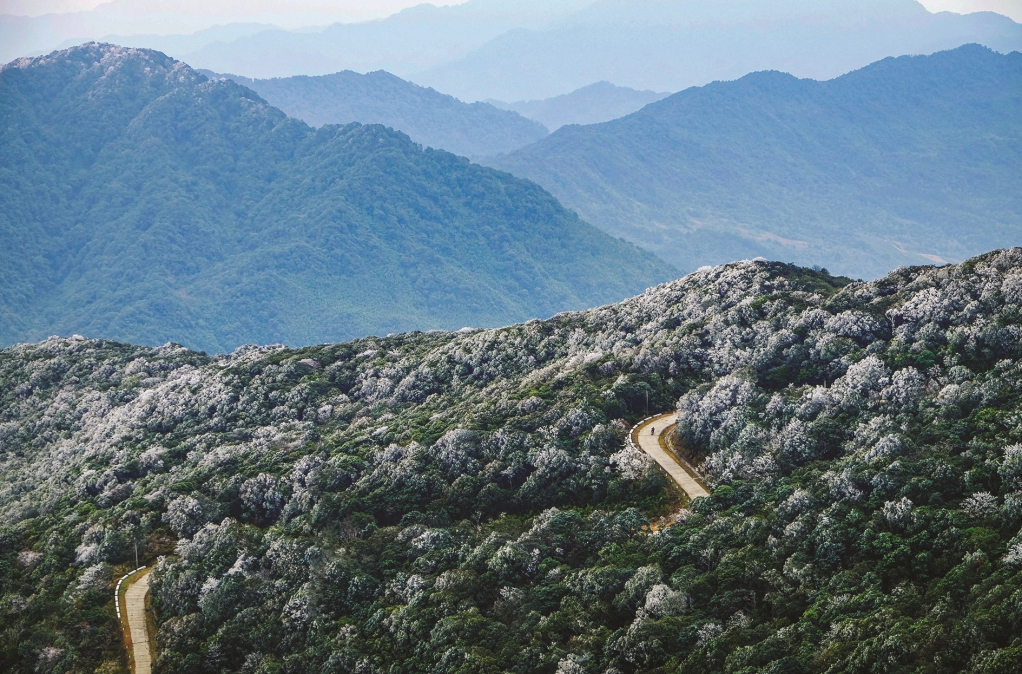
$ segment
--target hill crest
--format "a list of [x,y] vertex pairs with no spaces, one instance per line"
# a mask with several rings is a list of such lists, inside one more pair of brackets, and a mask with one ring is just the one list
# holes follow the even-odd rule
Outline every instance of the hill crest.
[[377,125],[328,126],[315,130],[270,106],[251,90],[232,82],[214,81],[159,53],[90,44],[0,70],[0,108],[9,125],[0,145],[1,166],[19,166],[18,172],[0,170],[0,228],[10,245],[0,253],[0,313],[5,319],[0,341],[10,343],[55,333],[78,333],[146,343],[177,342],[212,351],[229,350],[242,343],[316,343],[349,336],[419,329],[506,324],[529,317],[620,299],[674,274],[666,264],[583,223],[538,186],[441,151],[420,148],[405,135]]
[[546,127],[513,111],[505,111],[485,103],[466,104],[451,96],[406,81],[386,71],[379,70],[365,74],[347,71],[321,76],[298,76],[286,78],[255,79],[202,71],[211,77],[226,77],[252,89],[284,112],[313,126],[358,122],[368,124],[380,123],[407,134],[418,143],[464,156],[476,157],[509,152],[548,136]]
[[990,247],[1016,243],[1022,209],[1019,161],[1022,131],[1016,111],[1022,103],[1022,53],[1002,54],[974,45],[932,55],[891,58],[827,81],[801,79],[779,72],[761,72],[680,92],[621,119],[587,127],[565,127],[540,142],[487,163],[541,183],[590,222],[655,251],[684,270],[743,257],[761,256],[823,266],[850,276],[879,277],[898,265],[960,260]]

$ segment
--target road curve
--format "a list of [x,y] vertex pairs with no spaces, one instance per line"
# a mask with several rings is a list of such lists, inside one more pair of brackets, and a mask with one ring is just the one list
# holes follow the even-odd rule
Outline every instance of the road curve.
[[639,448],[655,460],[679,485],[691,499],[710,496],[709,492],[692,476],[696,472],[689,466],[684,466],[672,455],[664,451],[660,444],[660,437],[677,423],[677,413],[671,413],[648,419],[642,422],[634,428],[631,436]]
[[151,655],[149,645],[149,638],[145,612],[145,597],[149,590],[149,571],[145,571],[128,589],[125,595],[126,614],[129,625],[132,645],[134,666],[133,674],[151,674]]

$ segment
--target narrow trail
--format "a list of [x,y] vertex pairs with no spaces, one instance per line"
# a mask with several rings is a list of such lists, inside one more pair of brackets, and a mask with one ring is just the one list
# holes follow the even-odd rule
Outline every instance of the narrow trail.
[[696,471],[686,462],[665,451],[661,446],[661,437],[675,425],[677,420],[677,413],[670,413],[645,420],[632,429],[631,436],[633,443],[655,460],[687,494],[690,499],[710,496],[709,492],[696,480]]
[[149,645],[149,638],[145,612],[145,598],[149,590],[149,571],[146,572],[130,585],[125,595],[126,615],[130,630],[130,634],[134,667],[133,674],[151,674],[151,655]]

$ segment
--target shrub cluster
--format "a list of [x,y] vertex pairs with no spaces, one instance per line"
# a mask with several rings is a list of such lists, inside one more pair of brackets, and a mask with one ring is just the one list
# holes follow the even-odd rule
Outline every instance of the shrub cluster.
[[[172,345],[151,349],[86,339],[55,339],[0,351],[0,610],[0,664],[5,671],[112,672],[124,666],[109,590],[120,567],[133,566],[134,544],[155,566],[151,586],[159,618],[157,672],[540,672],[580,674],[647,672],[1011,672],[1022,649],[1022,459],[1019,400],[1022,389],[1022,249],[993,253],[956,267],[903,269],[876,283],[857,283],[786,265],[750,261],[701,271],[623,303],[496,330],[404,335],[302,349],[250,348],[214,358]],[[623,443],[629,424],[650,412],[675,408],[680,412],[679,433],[714,488],[712,496],[686,505],[657,470]],[[672,527],[648,526],[669,513]]]

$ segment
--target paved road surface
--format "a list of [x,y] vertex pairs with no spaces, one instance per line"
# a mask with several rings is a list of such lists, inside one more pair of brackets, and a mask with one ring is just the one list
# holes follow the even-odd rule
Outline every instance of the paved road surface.
[[136,582],[129,586],[125,596],[127,617],[129,625],[135,666],[133,674],[151,674],[151,659],[147,626],[145,614],[145,597],[149,589],[149,571],[147,571]]
[[[639,448],[652,457],[681,487],[691,499],[709,496],[709,492],[701,485],[674,458],[660,447],[660,436],[670,427],[676,423],[677,415],[673,413],[647,421],[639,427],[636,432]],[[651,430],[655,430],[655,434],[651,434]]]

